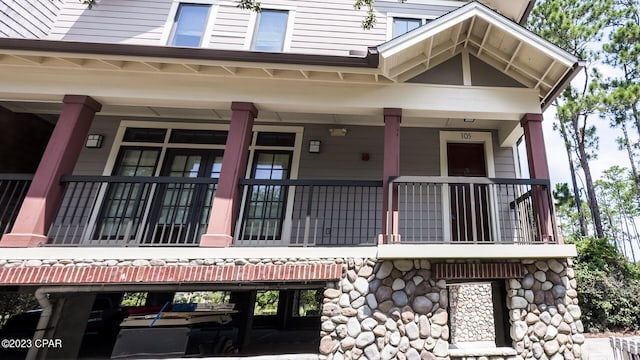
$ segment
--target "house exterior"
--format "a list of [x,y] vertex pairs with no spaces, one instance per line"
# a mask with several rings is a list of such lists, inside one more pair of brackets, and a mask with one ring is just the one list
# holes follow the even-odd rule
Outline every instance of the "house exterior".
[[[159,294],[180,291],[215,290],[232,291],[239,313],[237,347],[250,342],[256,291],[274,289],[292,294],[307,289],[323,290],[322,313],[315,326],[318,355],[324,359],[580,359],[583,336],[571,259],[577,252],[556,233],[542,126],[542,113],[582,66],[579,59],[521,27],[535,2],[526,0],[468,2],[448,0],[375,1],[376,25],[369,31],[360,27],[364,12],[353,9],[353,0],[311,1],[265,0],[259,13],[239,9],[234,1],[103,0],[92,10],[75,0],[0,1],[0,121],[17,130],[34,117],[54,128],[32,174],[0,174],[1,227],[0,284],[5,290],[34,292],[43,309],[34,339],[63,339],[63,348],[30,348],[30,358],[76,358],[95,294],[140,291]],[[12,141],[10,158],[22,158],[31,149],[9,132],[1,136]],[[285,314],[282,327],[297,330]]]

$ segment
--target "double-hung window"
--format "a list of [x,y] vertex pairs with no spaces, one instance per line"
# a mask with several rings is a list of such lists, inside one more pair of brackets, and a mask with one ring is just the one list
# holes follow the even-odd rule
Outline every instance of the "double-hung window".
[[422,20],[413,18],[401,18],[393,18],[393,24],[392,37],[395,38],[408,32],[422,25]]
[[170,39],[170,46],[200,47],[209,14],[210,5],[200,4],[181,3],[179,6],[175,17],[173,29]]
[[289,16],[289,11],[283,10],[265,10],[260,11],[253,41],[252,50],[274,52],[280,52],[284,50],[285,37],[287,29],[287,25]]

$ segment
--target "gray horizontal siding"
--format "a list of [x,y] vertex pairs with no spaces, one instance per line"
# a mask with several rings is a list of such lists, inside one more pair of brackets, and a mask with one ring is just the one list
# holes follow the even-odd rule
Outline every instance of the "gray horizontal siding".
[[231,3],[226,5],[220,5],[217,9],[217,13],[214,20],[214,25],[212,30],[211,37],[208,47],[215,48],[235,50],[242,50],[244,46],[247,35],[251,13],[248,11],[240,9]]
[[[307,124],[304,129],[298,179],[344,179],[381,180],[383,175],[384,139],[384,128],[380,126],[366,126]],[[440,176],[440,160],[439,129],[429,128],[410,128],[402,127],[401,132],[401,174],[416,176]],[[100,175],[103,171],[121,119],[117,117],[98,116],[92,123],[91,133],[104,135],[104,143],[101,149],[83,149],[75,169],[74,175]],[[496,178],[515,178],[515,162],[512,149],[499,147],[497,140],[497,133],[493,132],[493,147]],[[328,130],[333,127],[344,127],[348,129],[346,137],[331,137]],[[309,140],[321,140],[321,152],[317,154],[308,153]],[[369,153],[369,161],[362,160],[362,153]],[[156,123],[163,120],[152,119]],[[176,121],[170,118],[165,121]]]
[[0,37],[29,38],[43,38],[47,36],[54,21],[62,5],[62,0],[0,0]]
[[[378,22],[372,30],[363,30],[360,23],[366,15],[366,9],[357,10],[353,9],[353,0],[334,0],[318,2],[307,0],[269,0],[260,2],[263,9],[291,9],[295,11],[290,48],[291,53],[314,53],[332,55],[348,55],[351,50],[363,51],[370,46],[375,46],[386,41],[387,21],[387,14],[410,14],[417,17],[437,17],[453,9],[451,6],[380,1],[376,2],[375,9]],[[66,0],[65,5],[55,23],[50,35],[50,39],[60,39],[78,41],[163,45],[162,38],[164,27],[169,17],[173,0],[116,0],[102,1],[94,9],[89,10],[77,0]],[[234,0],[214,2],[215,15],[209,20],[213,22],[211,33],[204,36],[211,39],[203,46],[212,48],[236,50],[243,49],[253,36],[250,11],[238,9]]]
[[[345,137],[332,137],[329,133],[329,128],[343,126],[320,125],[307,125],[304,130],[303,147],[301,154],[299,172],[299,178],[308,179],[354,179],[381,180],[383,168],[383,127],[351,126],[344,126],[349,131]],[[321,140],[321,152],[317,154],[308,153],[308,145],[310,140]],[[370,157],[369,161],[364,161],[360,158],[362,153],[368,153]]]
[[89,134],[100,134],[104,136],[102,147],[95,149],[83,148],[75,167],[73,175],[102,175],[110,153],[121,119],[116,117],[96,116],[90,128]]
[[171,6],[173,0],[116,0],[102,1],[90,11],[86,6],[75,0],[67,0],[51,32],[50,38],[75,41],[126,43],[159,45]]

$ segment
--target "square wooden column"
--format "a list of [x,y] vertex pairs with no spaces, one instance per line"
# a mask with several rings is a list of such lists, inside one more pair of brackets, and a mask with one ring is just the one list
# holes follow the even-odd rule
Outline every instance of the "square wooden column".
[[400,126],[402,115],[402,109],[396,108],[384,108],[384,154],[383,177],[383,212],[382,235],[378,238],[378,243],[400,242],[400,238],[398,226],[398,204],[397,187],[392,188],[393,201],[389,201],[390,184],[389,177],[396,177],[400,175]]
[[[521,121],[521,126],[523,127],[526,145],[526,149],[530,175],[531,179],[549,179],[549,171],[542,126],[543,115],[538,113],[529,113],[524,115]],[[552,215],[549,197],[551,189],[546,189],[539,185],[532,186],[532,193],[533,209],[537,225],[537,231],[538,241],[558,240],[553,238]]]
[[4,235],[0,242],[0,247],[34,247],[47,242],[47,233],[53,221],[63,196],[64,187],[59,182],[61,175],[72,173],[87,136],[92,121],[96,112],[100,111],[102,105],[89,96],[77,95],[65,95],[63,99],[64,106],[49,141],[13,227],[10,233]]
[[229,247],[233,241],[234,226],[237,218],[241,199],[241,191],[238,180],[244,178],[247,166],[254,119],[257,117],[258,111],[252,103],[246,102],[233,102],[231,106],[232,111],[231,122],[225,148],[222,166],[211,210],[207,233],[202,236],[200,243],[200,247]]

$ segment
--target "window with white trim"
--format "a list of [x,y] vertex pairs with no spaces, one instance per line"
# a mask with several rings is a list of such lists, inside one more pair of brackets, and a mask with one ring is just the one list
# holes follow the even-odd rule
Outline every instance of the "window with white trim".
[[175,16],[173,28],[170,38],[169,45],[175,46],[196,47],[200,47],[209,15],[211,6],[204,4],[180,3]]
[[289,11],[285,10],[270,10],[264,9],[260,11],[257,23],[252,46],[252,50],[274,52],[281,52],[284,48],[285,39],[289,17]]

